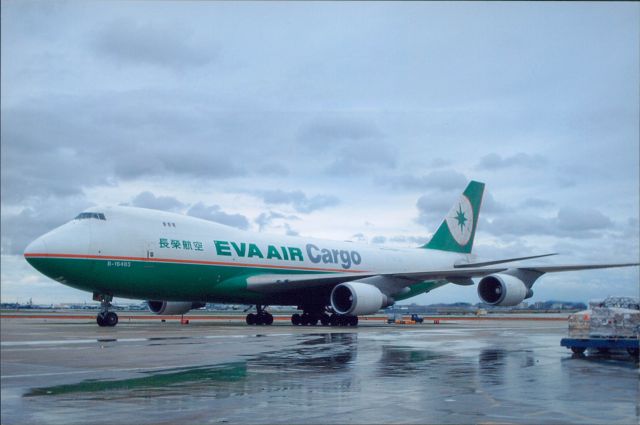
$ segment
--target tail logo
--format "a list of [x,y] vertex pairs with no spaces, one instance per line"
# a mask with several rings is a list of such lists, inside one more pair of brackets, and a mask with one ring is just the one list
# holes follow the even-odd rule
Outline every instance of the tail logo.
[[472,233],[473,223],[474,223],[473,210],[471,203],[465,195],[462,195],[457,203],[447,216],[446,220],[449,231],[458,245],[465,246],[469,241]]

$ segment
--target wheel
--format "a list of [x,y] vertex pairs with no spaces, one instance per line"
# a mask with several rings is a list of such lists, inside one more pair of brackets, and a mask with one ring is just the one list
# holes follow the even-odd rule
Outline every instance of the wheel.
[[586,348],[582,347],[571,347],[571,351],[576,354],[583,354],[585,352]]
[[112,327],[116,326],[118,322],[118,317],[116,313],[114,312],[107,312],[104,318],[104,320],[105,326]]
[[105,322],[105,318],[103,314],[104,313],[99,313],[96,318],[96,321],[99,326],[102,327],[106,326]]
[[301,316],[301,324],[305,326],[310,325],[311,323],[311,319],[309,314],[305,313],[304,312]]
[[339,324],[339,317],[338,315],[334,313],[335,314],[331,314],[329,321],[330,325],[333,326],[338,326]]
[[297,313],[296,313],[291,316],[291,321],[293,325],[297,325],[296,326],[301,324],[301,316]]
[[357,326],[358,324],[358,317],[356,316],[350,316],[349,319],[349,323],[347,323],[351,326]]
[[249,325],[255,325],[257,320],[257,318],[255,314],[253,313],[251,313],[246,316],[246,323]]
[[313,315],[309,315],[307,321],[308,325],[312,326],[316,326],[318,323],[319,319],[317,316]]
[[263,323],[266,325],[272,325],[274,320],[273,316],[271,315],[272,314],[266,313],[264,317]]
[[330,325],[330,316],[324,313],[320,315],[320,321],[322,325],[322,326],[326,326]]
[[640,350],[637,348],[627,348],[627,352],[633,357],[637,359],[640,353]]

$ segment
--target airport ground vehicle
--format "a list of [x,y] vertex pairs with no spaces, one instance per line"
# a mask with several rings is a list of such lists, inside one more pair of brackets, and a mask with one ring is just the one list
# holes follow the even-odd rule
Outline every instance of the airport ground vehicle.
[[640,348],[640,341],[636,338],[563,338],[560,345],[569,348],[576,354],[583,354],[588,349],[595,349],[601,352],[607,352],[611,350],[626,350],[631,356],[638,357]]
[[589,303],[589,309],[569,315],[568,322],[569,337],[561,340],[561,346],[567,347],[577,354],[582,354],[588,349],[596,350],[601,353],[617,350],[626,350],[629,354],[637,359],[640,351],[640,299],[631,297],[609,297],[603,300],[596,300]]

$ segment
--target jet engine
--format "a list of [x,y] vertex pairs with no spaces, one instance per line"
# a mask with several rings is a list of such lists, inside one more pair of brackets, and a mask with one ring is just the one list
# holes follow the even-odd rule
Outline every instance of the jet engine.
[[154,301],[147,301],[150,310],[154,313],[158,315],[181,315],[186,313],[192,309],[196,309],[204,307],[206,303],[182,302]]
[[493,274],[485,277],[481,279],[478,285],[478,294],[482,301],[490,305],[503,306],[514,306],[520,304],[524,299],[529,298],[533,295],[533,291],[525,285],[523,281],[513,276],[505,274]]
[[376,287],[362,282],[354,281],[343,283],[338,285],[332,290],[330,298],[331,304],[335,312],[346,315],[354,315],[371,314],[375,313],[382,308],[394,303]]

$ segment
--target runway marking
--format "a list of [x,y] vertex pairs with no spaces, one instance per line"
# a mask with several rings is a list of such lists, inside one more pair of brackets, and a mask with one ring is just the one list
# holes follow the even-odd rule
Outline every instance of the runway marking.
[[292,333],[266,333],[263,334],[229,335],[215,335],[193,336],[186,337],[182,336],[168,337],[130,338],[104,338],[69,340],[54,340],[32,341],[10,341],[0,342],[0,347],[14,347],[29,346],[52,345],[85,344],[117,342],[146,342],[169,341],[178,341],[204,339],[218,339],[241,338],[265,337],[274,336],[288,336],[299,335]]
[[70,340],[55,340],[33,341],[14,341],[0,342],[0,346],[5,347],[26,346],[49,345],[81,344],[95,343],[114,342],[137,342],[148,341],[150,338],[133,338],[113,339],[115,338],[101,339],[98,338],[94,339]]
[[[309,332],[270,333],[266,332],[262,333],[238,335],[228,335],[180,336],[168,337],[128,338],[101,338],[70,340],[15,341],[6,341],[0,342],[0,347],[21,347],[51,345],[72,345],[114,342],[130,343],[131,342],[156,342],[160,340],[171,341],[182,341],[186,339],[221,339],[238,338],[271,337],[332,334],[356,333],[365,338],[370,335],[365,332],[359,332],[355,329],[351,332],[332,332],[333,328],[326,328],[326,333],[322,332],[325,328],[306,328],[304,330]],[[421,333],[427,335],[440,334],[438,335],[447,334],[456,335],[464,332],[464,330],[452,328],[444,329],[423,328],[419,329],[414,328],[412,329],[398,329],[399,334],[394,335]],[[517,331],[523,329],[520,327],[482,327],[477,329],[480,331]],[[558,327],[547,327],[535,328],[541,330],[558,329]],[[311,332],[315,330],[319,332]]]

